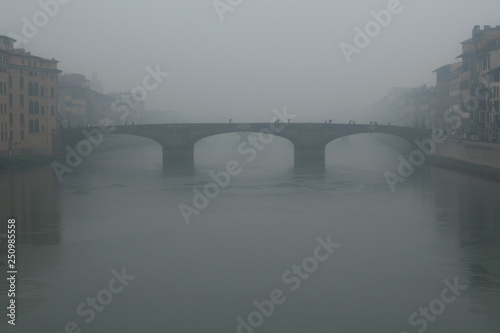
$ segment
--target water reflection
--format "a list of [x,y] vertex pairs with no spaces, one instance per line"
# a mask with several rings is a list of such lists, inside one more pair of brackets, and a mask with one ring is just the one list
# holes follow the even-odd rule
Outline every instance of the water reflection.
[[[16,219],[16,263],[20,272],[18,276],[16,302],[26,313],[34,311],[48,301],[49,297],[46,293],[49,283],[46,279],[40,277],[39,272],[43,270],[49,265],[56,265],[57,256],[45,257],[38,257],[39,246],[53,245],[61,243],[60,225],[61,221],[58,204],[58,182],[50,166],[46,166],[25,171],[0,175],[0,202],[2,206],[2,223],[0,223],[0,235],[5,236],[0,239],[0,244],[6,241],[7,224],[6,220],[11,217]],[[0,256],[0,267],[6,267],[7,259],[5,247]],[[7,295],[7,284],[5,280],[0,286],[1,295]]]
[[[23,172],[19,172],[0,175],[0,201],[2,204],[2,220],[11,217],[16,218],[17,238],[16,243],[23,244],[27,243],[37,245],[43,245],[56,244],[60,242],[60,219],[58,207],[58,186],[57,179],[50,167],[47,166]],[[0,233],[5,234],[7,229],[5,223],[0,223]]]
[[437,233],[445,242],[450,239],[457,239],[457,250],[463,264],[462,273],[467,279],[467,284],[474,289],[467,293],[471,299],[471,312],[484,316],[488,328],[493,331],[498,330],[500,300],[497,295],[500,289],[500,208],[498,204],[499,184],[497,183],[441,169],[430,168],[428,182],[435,184],[435,191],[436,221],[443,222],[437,229]]

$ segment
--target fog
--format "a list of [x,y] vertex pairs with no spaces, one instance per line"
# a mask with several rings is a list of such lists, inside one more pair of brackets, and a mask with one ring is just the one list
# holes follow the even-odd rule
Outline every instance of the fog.
[[[0,34],[17,38],[17,46],[37,56],[58,60],[62,73],[97,74],[105,94],[132,92],[139,86],[146,92],[144,122],[195,123],[220,122],[225,124],[150,125],[115,116],[123,122],[82,123],[57,116],[58,131],[38,120],[56,119],[40,101],[52,99],[27,82],[29,113],[7,114],[2,104],[1,141],[10,157],[0,156],[0,247],[0,268],[7,277],[0,285],[0,301],[5,307],[0,332],[120,332],[212,332],[263,333],[341,332],[457,332],[496,333],[500,325],[500,205],[500,184],[487,172],[476,178],[500,153],[492,144],[452,133],[432,132],[416,116],[403,128],[394,120],[370,113],[370,107],[395,87],[435,86],[435,69],[457,61],[462,41],[469,39],[474,25],[499,25],[499,0],[378,0],[374,1],[296,0],[1,0]],[[15,156],[25,145],[33,154],[45,136],[54,159],[41,166],[35,156]],[[2,73],[2,100],[12,110],[22,110],[25,98],[6,93],[13,80]],[[59,95],[59,112],[81,109],[80,99]],[[4,160],[21,167],[33,159],[33,167],[3,174]],[[462,166],[477,158],[477,170]],[[87,109],[92,116],[100,111],[93,105]],[[449,159],[463,152],[464,160]]]
[[[366,113],[371,104],[385,95],[391,87],[409,87],[435,84],[434,69],[454,61],[461,52],[461,42],[469,38],[474,25],[496,25],[500,3],[494,0],[468,1],[402,1],[390,20],[359,54],[354,53],[349,64],[340,47],[343,42],[354,46],[355,26],[365,30],[365,25],[374,19],[372,13],[388,9],[388,1],[320,1],[275,0],[231,1],[236,5],[228,10],[217,12],[212,0],[198,1],[122,1],[72,0],[58,8],[54,15],[31,37],[17,44],[33,54],[60,61],[59,68],[65,73],[80,73],[90,77],[95,70],[107,93],[127,91],[142,83],[148,66],[154,69],[158,64],[161,70],[170,74],[157,88],[147,94],[145,110],[161,110],[187,122],[225,121],[269,121],[272,108],[287,106],[299,122],[314,122],[332,118],[336,121],[371,120]],[[36,0],[1,0],[9,9],[9,15],[3,14],[0,23],[0,34],[23,36],[24,17],[31,22],[41,6]]]

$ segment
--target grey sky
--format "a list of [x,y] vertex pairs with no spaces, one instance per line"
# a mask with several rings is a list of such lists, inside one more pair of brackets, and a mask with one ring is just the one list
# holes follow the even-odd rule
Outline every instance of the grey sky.
[[[473,25],[498,25],[499,0],[459,1],[401,0],[403,9],[359,55],[354,55],[350,64],[346,62],[339,45],[343,42],[354,44],[354,26],[362,28],[373,19],[369,12],[386,9],[388,1],[278,0],[245,0],[231,12],[225,13],[223,22],[219,19],[211,0],[146,0],[140,1],[118,0],[71,0],[23,47],[37,55],[60,60],[59,66],[64,72],[85,74],[89,79],[93,70],[97,71],[106,92],[127,91],[143,82],[147,66],[161,65],[161,69],[171,74],[159,88],[149,93],[145,108],[168,110],[182,113],[188,121],[259,121],[269,121],[272,108],[287,106],[290,112],[297,115],[296,121],[321,121],[332,118],[339,121],[358,119],[370,104],[382,97],[394,86],[435,85],[434,69],[454,61],[461,51],[460,41],[470,38]],[[1,0],[3,5],[0,23],[0,34],[6,35],[11,32],[21,35],[22,17],[30,19],[41,9],[36,0]]]

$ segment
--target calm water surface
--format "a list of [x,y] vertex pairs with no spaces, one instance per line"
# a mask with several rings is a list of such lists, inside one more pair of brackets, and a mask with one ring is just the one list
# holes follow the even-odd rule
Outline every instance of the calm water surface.
[[[392,194],[382,174],[397,167],[399,151],[373,142],[370,136],[354,136],[349,143],[335,142],[328,146],[326,169],[294,169],[292,146],[278,138],[248,164],[236,152],[239,136],[226,135],[205,140],[197,145],[194,169],[161,170],[161,147],[148,141],[119,137],[111,137],[60,184],[49,167],[0,176],[1,233],[5,235],[7,217],[17,218],[18,245],[17,326],[12,329],[3,313],[0,332],[64,332],[68,322],[75,322],[81,332],[281,332],[286,333],[359,332],[500,332],[500,184],[424,165]],[[221,171],[231,159],[241,162],[243,170],[187,225],[179,212],[178,205],[184,203],[192,206],[193,190],[211,182],[209,171]],[[328,238],[342,245],[301,281],[297,290],[282,275],[314,254],[318,237]],[[286,300],[268,317],[250,314],[257,310],[254,301],[264,302],[276,288],[281,290]],[[446,280],[468,287],[449,304],[440,301]],[[115,294],[103,291],[122,269],[132,278]],[[264,321],[257,328],[239,327],[238,316],[248,323],[249,317]],[[431,305],[440,313],[427,320],[418,312]],[[87,300],[98,296],[107,304],[93,311]],[[6,275],[5,237],[2,241],[1,276]],[[7,306],[7,283],[0,284],[2,308]],[[419,324],[410,325],[409,319],[414,312]]]

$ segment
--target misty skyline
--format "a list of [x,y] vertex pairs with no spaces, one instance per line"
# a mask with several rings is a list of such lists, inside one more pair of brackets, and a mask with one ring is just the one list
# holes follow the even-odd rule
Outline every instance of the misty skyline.
[[[304,1],[243,1],[220,20],[211,0],[190,3],[178,1],[147,1],[139,2],[110,0],[106,2],[72,0],[59,8],[59,12],[22,47],[34,55],[59,61],[59,68],[65,73],[81,73],[89,78],[95,69],[106,93],[128,91],[141,84],[149,66],[171,73],[157,89],[148,93],[145,110],[158,109],[182,114],[187,121],[255,121],[266,122],[272,115],[272,109],[287,106],[289,111],[297,116],[296,122],[322,121],[329,118],[343,122],[357,118],[373,103],[386,95],[391,87],[415,87],[425,84],[435,86],[434,69],[458,61],[462,41],[469,39],[474,25],[498,25],[496,13],[500,3],[493,1],[468,2],[464,1],[401,1],[401,9],[360,54],[353,55],[351,63],[347,63],[339,45],[343,42],[354,45],[355,27],[363,28],[373,18],[371,11],[387,10],[388,1],[360,1],[355,3],[326,1],[311,3]],[[13,33],[22,36],[23,16],[32,21],[33,15],[42,9],[37,1],[16,2],[12,0],[3,2],[9,9],[5,11],[0,24],[0,35]]]

